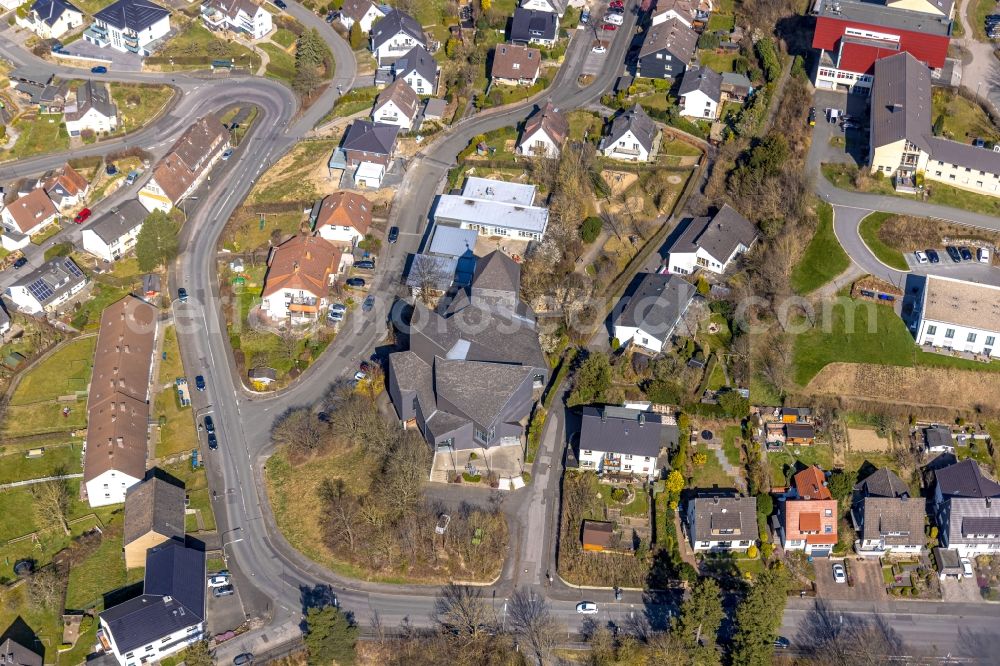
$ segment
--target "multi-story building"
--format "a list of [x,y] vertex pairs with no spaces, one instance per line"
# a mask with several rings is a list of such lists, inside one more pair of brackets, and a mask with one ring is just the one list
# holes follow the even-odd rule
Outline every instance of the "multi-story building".
[[622,299],[612,314],[614,336],[622,346],[629,346],[654,354],[660,353],[671,339],[677,326],[685,315],[695,293],[693,285],[679,276],[646,273],[631,295]]
[[53,39],[61,37],[69,31],[83,25],[83,13],[76,7],[66,0],[36,0],[31,6],[30,10],[22,17],[19,12],[14,15],[17,24],[30,30],[43,39]]
[[547,208],[533,205],[536,192],[536,186],[470,176],[466,180],[461,195],[444,194],[439,196],[434,211],[434,224],[477,230],[480,235],[507,237],[517,240],[541,240],[547,228],[549,213]]
[[678,18],[671,18],[660,24],[649,27],[643,39],[636,63],[636,75],[642,77],[674,80],[680,77],[694,57],[697,49],[698,33]]
[[825,475],[818,467],[812,466],[794,475],[794,494],[784,501],[781,510],[783,516],[781,533],[784,550],[801,550],[814,557],[827,557],[838,540],[837,531],[838,512],[836,503],[826,485]]
[[135,246],[144,221],[150,213],[135,199],[130,199],[100,216],[83,229],[81,236],[82,244],[84,250],[108,262],[116,261],[131,251]]
[[316,211],[312,227],[317,235],[339,246],[355,247],[368,234],[372,219],[372,203],[364,196],[353,192],[341,191],[328,195],[322,199]]
[[918,345],[947,349],[993,357],[998,351],[997,342],[1000,338],[1000,286],[964,281],[949,277],[928,275],[925,279],[916,310],[919,314],[915,326],[915,338]]
[[94,14],[94,21],[84,33],[84,39],[101,47],[110,46],[119,51],[132,53],[142,56],[149,56],[155,49],[155,43],[170,32],[170,11],[148,0],[118,0]]
[[939,539],[943,548],[956,550],[963,557],[970,557],[982,554],[996,554],[1000,549],[1000,484],[985,474],[974,459],[967,459],[935,471],[935,490],[933,502],[935,521],[939,529]]
[[225,29],[237,32],[242,32],[254,39],[261,39],[273,29],[272,15],[262,5],[250,0],[209,0],[202,5],[201,14],[204,21],[212,29]]
[[315,322],[328,305],[329,286],[340,271],[342,252],[332,243],[319,236],[296,236],[273,249],[263,289],[261,309],[268,317],[275,321],[289,320],[294,324]]
[[668,272],[685,275],[690,274],[699,269],[721,274],[725,272],[739,256],[753,246],[758,235],[755,225],[726,203],[714,216],[693,218],[668,250]]
[[759,530],[756,515],[756,497],[751,497],[714,495],[696,497],[688,501],[686,520],[689,538],[693,549],[697,552],[716,551],[737,551],[744,552],[754,545],[759,536]]
[[150,212],[157,210],[168,212],[186,198],[205,180],[214,164],[218,161],[229,144],[229,133],[215,115],[209,114],[197,120],[177,141],[168,153],[155,167],[152,176],[138,193],[139,200]]
[[631,408],[611,406],[597,407],[588,406],[583,408],[577,458],[581,470],[595,471],[601,474],[618,474],[631,475],[650,481],[655,480],[668,465],[668,454],[677,447],[679,435],[678,427],[672,418],[666,419],[661,414]]
[[67,131],[71,136],[79,136],[82,131],[89,130],[97,133],[110,132],[118,128],[118,111],[105,84],[91,80],[90,79],[77,87],[75,104],[66,106],[64,115]]
[[911,498],[908,486],[893,472],[885,467],[874,472],[856,485],[853,492],[851,516],[858,537],[854,544],[856,552],[862,556],[879,557],[892,553],[912,555],[922,553],[926,542],[924,528],[926,516],[924,499],[919,497]]
[[31,314],[40,314],[53,311],[82,290],[87,285],[87,277],[70,257],[56,257],[46,262],[20,279],[8,288],[8,295],[13,303],[22,311]]

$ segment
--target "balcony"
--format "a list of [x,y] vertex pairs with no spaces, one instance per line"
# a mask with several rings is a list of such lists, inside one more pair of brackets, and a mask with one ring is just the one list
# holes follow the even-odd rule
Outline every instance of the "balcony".
[[616,456],[606,455],[602,460],[602,466],[605,471],[617,471],[621,469],[621,458]]
[[285,303],[286,307],[290,307],[294,305],[315,307],[319,301],[316,297],[308,296],[299,296],[297,297],[289,297],[285,299]]

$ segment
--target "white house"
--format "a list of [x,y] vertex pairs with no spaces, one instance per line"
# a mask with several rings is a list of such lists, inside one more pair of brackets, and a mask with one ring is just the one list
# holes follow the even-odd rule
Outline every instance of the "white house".
[[11,300],[21,311],[35,315],[55,310],[83,289],[87,283],[87,277],[69,257],[58,257],[48,261],[22,277],[8,288],[8,294]]
[[86,197],[89,191],[89,182],[67,163],[60,169],[52,174],[43,184],[43,188],[49,198],[58,209],[62,211],[73,208],[84,203]]
[[700,217],[690,220],[687,226],[670,247],[668,253],[668,271],[675,274],[688,275],[700,268],[720,275],[725,272],[736,258],[748,250],[754,243],[758,235],[755,226],[726,203],[713,217]]
[[108,262],[116,261],[133,249],[145,219],[149,214],[138,200],[131,199],[99,217],[82,230],[82,245],[84,250]]
[[311,220],[313,229],[317,235],[339,247],[352,248],[365,238],[369,231],[372,219],[372,203],[361,194],[345,191],[339,191],[323,198]]
[[703,120],[713,120],[717,118],[722,98],[722,75],[707,67],[687,68],[683,75],[678,94],[679,99],[680,115]]
[[651,21],[651,26],[657,26],[664,23],[669,20],[676,19],[689,28],[693,28],[696,16],[697,3],[690,0],[658,0]]
[[108,88],[104,83],[89,80],[77,87],[75,104],[67,104],[64,110],[64,119],[68,133],[72,136],[79,136],[83,130],[89,130],[95,133],[106,133],[116,130],[118,126],[118,111],[110,95]]
[[974,459],[967,458],[959,462],[935,471],[935,489],[933,506],[941,547],[957,550],[962,557],[972,557],[982,554],[997,554],[1000,550],[1000,484],[984,473]]
[[564,0],[521,0],[519,6],[525,9],[553,13],[562,18],[567,4]]
[[0,212],[0,222],[9,230],[27,236],[38,234],[55,222],[58,216],[58,211],[44,189],[39,187],[20,197],[5,207]]
[[157,209],[167,213],[194,191],[209,175],[211,169],[229,145],[229,133],[215,115],[210,114],[199,119],[181,136],[168,153],[155,167],[152,176],[139,191],[138,200],[151,212]]
[[273,29],[272,15],[262,5],[250,0],[209,0],[202,5],[201,13],[204,21],[212,29],[223,29],[245,33],[254,39],[261,39]]
[[916,344],[923,346],[947,349],[992,357],[998,352],[997,341],[1000,337],[1000,287],[955,279],[948,277],[928,275],[919,297],[918,318],[912,325],[915,331]]
[[678,445],[678,428],[671,417],[667,422],[662,414],[617,406],[594,407],[588,406],[583,408],[580,433],[578,462],[580,469],[606,473],[630,474],[652,482],[658,477],[665,466],[661,461]]
[[632,295],[617,306],[622,308],[614,319],[614,336],[622,346],[631,345],[654,354],[660,353],[671,338],[677,325],[686,313],[695,292],[693,285],[677,276],[648,273],[642,279]]
[[396,79],[402,79],[419,95],[434,95],[437,89],[437,84],[439,77],[440,69],[433,57],[423,45],[417,45],[393,63],[393,74]]
[[372,25],[378,20],[384,17],[385,14],[380,6],[378,6],[370,0],[345,0],[341,8],[339,20],[342,25],[349,30],[353,27],[354,23],[359,23],[359,27],[362,32],[367,34],[371,32]]
[[159,661],[184,650],[190,645],[205,638],[206,626],[206,558],[205,551],[187,547],[178,541],[171,540],[147,551],[144,577],[143,594],[103,611],[99,616],[100,624],[98,639],[104,648],[114,656],[120,666],[138,666]]
[[83,23],[83,12],[66,0],[36,0],[33,4],[25,17],[15,14],[16,24],[32,31],[43,39],[54,39],[62,36],[72,29],[80,27]]
[[410,130],[419,112],[420,104],[416,93],[405,80],[400,78],[395,80],[386,88],[380,92],[373,106],[371,118],[376,123],[395,125],[403,130]]
[[170,11],[148,0],[118,0],[94,14],[94,21],[84,33],[84,39],[101,47],[110,46],[117,50],[144,56],[150,55],[155,43],[170,32]]
[[544,157],[553,159],[558,158],[563,144],[568,136],[569,126],[565,115],[553,106],[551,102],[547,102],[545,107],[539,110],[527,120],[516,148],[516,152],[521,155]]
[[341,268],[342,252],[334,244],[318,236],[295,236],[272,251],[262,295],[261,311],[273,321],[289,320],[294,324],[315,322],[328,305],[329,288]]
[[715,496],[700,496],[688,501],[686,520],[689,538],[693,549],[697,552],[718,551],[737,551],[744,552],[758,540],[759,533],[756,516],[756,497]]
[[417,45],[427,48],[427,42],[422,26],[411,16],[402,10],[393,10],[374,25],[371,31],[371,49],[377,61],[379,67],[392,62],[408,53]]
[[507,237],[517,240],[541,240],[547,227],[549,212],[547,208],[533,205],[536,189],[534,185],[512,183],[498,180],[475,177],[466,178],[461,195],[442,194],[438,197],[433,216],[436,224],[476,230],[480,235]]
[[656,125],[638,103],[630,110],[616,117],[612,122],[608,135],[601,140],[599,149],[605,157],[626,161],[647,162],[655,153],[659,142],[660,132]]

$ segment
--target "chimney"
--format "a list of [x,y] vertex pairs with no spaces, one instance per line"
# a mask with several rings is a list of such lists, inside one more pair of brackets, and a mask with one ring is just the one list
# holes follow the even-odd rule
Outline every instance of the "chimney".
[[644,425],[645,421],[645,417],[644,413],[640,412],[638,415],[638,423],[641,428]]

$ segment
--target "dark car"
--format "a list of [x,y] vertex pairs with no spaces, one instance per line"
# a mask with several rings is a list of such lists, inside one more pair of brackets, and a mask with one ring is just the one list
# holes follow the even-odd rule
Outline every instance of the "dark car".
[[974,258],[969,248],[963,246],[959,248],[959,253],[963,261],[970,261]]
[[201,375],[197,375],[195,381],[196,387],[198,391],[204,391],[206,388],[206,383],[204,377]]
[[346,280],[345,283],[347,286],[357,288],[363,288],[366,284],[365,280],[361,278],[354,277]]
[[14,269],[19,269],[28,263],[28,261],[25,257],[21,257],[15,261],[13,265]]
[[186,289],[182,287],[178,289],[178,300],[183,303],[187,302],[188,295]]
[[936,250],[929,249],[925,252],[931,264],[936,264],[940,262],[940,257]]
[[252,663],[254,659],[254,655],[250,653],[243,653],[236,656],[233,660],[234,666],[245,666]]
[[363,270],[374,270],[375,266],[375,262],[370,260],[363,260],[355,263],[354,265],[356,269]]
[[213,589],[213,595],[217,598],[222,597],[229,596],[233,595],[235,590],[232,585],[224,585],[226,586],[218,587]]
[[816,123],[816,111],[815,107],[810,107],[808,115],[808,124],[813,127]]
[[957,248],[953,246],[947,246],[945,249],[947,253],[954,263],[959,263],[961,260],[961,256]]
[[397,242],[399,235],[399,228],[396,226],[394,226],[389,229],[388,236],[388,240],[389,244]]
[[274,5],[281,9],[286,9],[287,7],[287,3],[282,0],[274,0]]
[[208,445],[210,450],[218,450],[218,443],[216,434],[213,432],[208,434],[207,439]]
[[786,637],[778,636],[775,640],[773,644],[775,648],[782,649],[786,649],[790,647],[790,642]]
[[91,73],[98,74],[105,74],[109,71],[106,66],[96,66],[91,68]]
[[362,308],[362,312],[368,312],[372,310],[375,302],[375,296],[369,295],[363,303]]
[[205,416],[204,421],[204,426],[206,431],[210,434],[215,432],[214,422],[211,416]]

